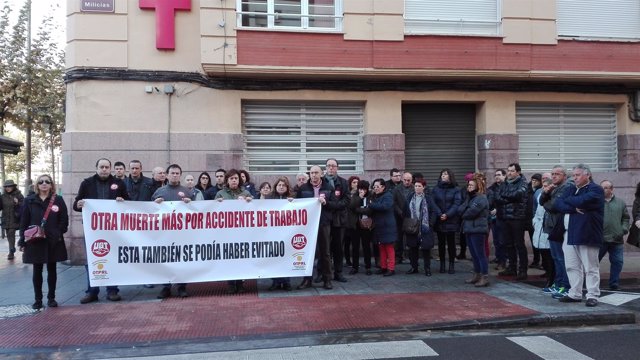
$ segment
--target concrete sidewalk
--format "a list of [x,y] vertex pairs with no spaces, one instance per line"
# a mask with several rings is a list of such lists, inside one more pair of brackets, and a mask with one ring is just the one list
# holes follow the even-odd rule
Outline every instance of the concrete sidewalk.
[[[456,275],[437,273],[439,261],[432,261],[433,276],[427,277],[422,274],[406,275],[407,263],[397,266],[397,276],[385,277],[360,273],[348,277],[348,283],[334,282],[334,290],[316,289],[268,292],[271,280],[267,279],[247,281],[247,293],[239,295],[226,295],[226,282],[189,284],[190,297],[183,299],[173,297],[162,301],[155,299],[161,288],[148,289],[141,286],[126,286],[121,288],[122,302],[108,302],[103,289],[98,303],[80,305],[79,300],[84,294],[86,283],[84,267],[58,266],[58,284],[57,297],[60,307],[34,311],[30,309],[33,299],[30,265],[22,264],[20,257],[11,263],[6,260],[6,241],[0,247],[0,280],[3,285],[0,301],[0,354],[28,353],[45,349],[69,349],[137,346],[184,341],[223,341],[289,337],[303,335],[348,334],[379,331],[408,330],[434,330],[480,328],[614,324],[636,323],[634,311],[602,303],[594,308],[587,308],[584,303],[570,304],[559,303],[534,285],[542,283],[539,270],[531,270],[529,283],[518,283],[509,278],[497,278],[492,266],[491,286],[478,289],[464,283],[472,268],[471,261],[464,260],[456,262]],[[626,247],[622,290],[637,290],[640,271],[640,250]],[[605,289],[609,264],[603,259],[601,269]],[[301,279],[292,279],[295,288]]]

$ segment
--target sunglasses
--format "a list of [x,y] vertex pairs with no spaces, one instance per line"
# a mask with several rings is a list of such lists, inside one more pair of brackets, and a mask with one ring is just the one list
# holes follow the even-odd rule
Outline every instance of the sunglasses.
[[45,184],[49,184],[53,183],[49,180],[42,180],[38,181],[39,186],[40,185]]

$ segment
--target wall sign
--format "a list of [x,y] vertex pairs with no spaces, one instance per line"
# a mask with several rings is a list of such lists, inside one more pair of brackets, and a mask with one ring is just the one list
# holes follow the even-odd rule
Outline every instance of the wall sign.
[[191,10],[191,0],[139,0],[139,7],[144,10],[151,9],[155,10],[156,14],[156,48],[162,50],[175,50],[175,12],[178,10]]
[[108,13],[112,13],[115,11],[114,4],[114,0],[81,0],[81,12],[91,12]]

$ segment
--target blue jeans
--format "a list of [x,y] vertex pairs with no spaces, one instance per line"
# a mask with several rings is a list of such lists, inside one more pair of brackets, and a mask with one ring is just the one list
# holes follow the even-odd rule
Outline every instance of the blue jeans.
[[558,287],[563,287],[567,289],[570,287],[569,281],[566,270],[564,257],[564,253],[562,249],[563,242],[549,241],[551,254],[555,270],[555,275],[554,284]]
[[601,261],[604,256],[607,252],[609,253],[610,269],[609,286],[619,286],[619,281],[620,275],[623,265],[623,244],[607,242],[603,242],[599,252],[599,260]]
[[[87,278],[87,288],[86,292],[87,294],[98,295],[100,291],[100,287],[92,287],[90,286],[89,275],[88,265],[85,265],[86,272]],[[106,287],[108,295],[113,293],[118,294],[119,290],[118,286],[108,286]]]
[[504,242],[502,239],[502,225],[501,221],[496,219],[496,220],[492,222],[491,229],[493,237],[493,242],[495,250],[495,256],[498,263],[502,264],[506,264],[507,260],[507,256],[506,249]]
[[488,274],[488,261],[485,252],[485,248],[484,243],[486,234],[466,234],[466,238],[469,249],[473,260],[474,272],[479,273],[486,275]]

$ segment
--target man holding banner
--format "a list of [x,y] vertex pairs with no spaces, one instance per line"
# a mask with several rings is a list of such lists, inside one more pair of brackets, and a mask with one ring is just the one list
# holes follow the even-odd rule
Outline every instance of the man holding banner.
[[[122,201],[129,199],[125,183],[111,175],[111,161],[105,158],[100,158],[96,163],[96,174],[83,180],[79,188],[78,193],[73,204],[73,209],[78,212],[82,212],[82,208],[84,207],[85,199],[100,199]],[[87,271],[87,286],[86,294],[80,301],[81,304],[85,304],[98,301],[99,287],[91,287],[88,265],[84,265]],[[118,294],[119,290],[118,286],[107,286],[107,299],[111,301],[120,301],[122,297]]]
[[[188,203],[194,199],[194,193],[186,187],[181,185],[181,178],[182,170],[180,166],[176,164],[172,164],[166,169],[168,183],[155,191],[155,192],[152,196],[152,200],[159,204],[165,201],[183,201],[184,203]],[[171,283],[166,283],[157,298],[164,299],[171,296]],[[178,295],[182,298],[188,297],[188,294],[186,290],[186,283],[178,283]]]
[[[318,231],[316,253],[316,257],[318,260],[318,268],[321,273],[324,283],[323,288],[328,289],[333,289],[331,281],[332,277],[330,255],[330,238],[332,217],[332,213],[328,207],[330,201],[335,201],[333,189],[330,184],[324,181],[322,175],[322,169],[318,166],[314,165],[310,169],[309,173],[310,177],[309,181],[298,189],[296,198],[317,198],[322,206]],[[297,288],[303,289],[312,287],[312,276],[307,276]]]

